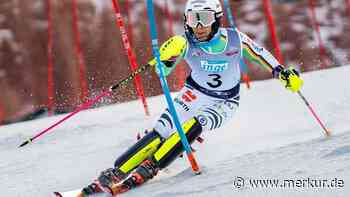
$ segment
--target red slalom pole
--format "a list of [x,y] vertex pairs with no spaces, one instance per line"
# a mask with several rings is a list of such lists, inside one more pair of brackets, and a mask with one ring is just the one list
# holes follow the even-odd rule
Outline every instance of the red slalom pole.
[[133,44],[133,30],[132,19],[130,11],[130,2],[131,1],[127,0],[125,2],[125,7],[127,14],[127,29],[129,40],[131,47]]
[[284,64],[284,62],[282,54],[280,48],[279,42],[277,36],[276,26],[274,20],[273,14],[272,13],[271,4],[270,0],[263,0],[264,13],[265,13],[270,31],[272,41],[276,57],[281,64]]
[[77,0],[72,0],[72,8],[73,24],[73,28],[75,40],[75,51],[77,58],[79,68],[79,72],[81,89],[81,93],[80,98],[81,102],[85,102],[84,101],[88,96],[88,87],[86,79],[86,69],[84,61],[83,54],[81,48],[81,41],[79,29],[78,24],[78,15]]
[[325,46],[323,42],[321,37],[320,28],[319,24],[317,20],[315,8],[315,1],[313,0],[309,0],[308,3],[309,3],[309,7],[311,15],[311,20],[312,26],[314,29],[316,33],[316,37],[319,45],[319,52],[321,60],[321,66],[322,68],[326,68],[327,64],[325,61],[326,57],[327,58]]
[[47,45],[48,65],[48,87],[47,91],[48,97],[48,105],[47,103],[48,109],[48,113],[50,117],[53,113],[54,101],[54,90],[53,63],[52,48],[53,50],[53,39],[52,20],[52,15],[51,0],[46,0],[47,6],[48,29],[48,41]]
[[4,122],[5,116],[5,111],[1,103],[0,104],[0,125]]
[[312,114],[316,120],[320,125],[324,131],[326,136],[328,136],[328,138],[331,134],[329,130],[327,129],[313,109],[308,101],[300,91],[298,91],[298,94],[302,99],[306,105],[309,109]]
[[350,17],[350,0],[347,0],[347,2],[348,14]]
[[[113,6],[115,12],[116,18],[116,24],[119,28],[121,32],[123,44],[125,49],[127,53],[128,58],[132,71],[135,71],[138,67],[135,56],[134,52],[132,51],[128,36],[124,24],[120,10],[120,7],[118,1],[114,0],[112,0]],[[136,75],[134,81],[137,93],[139,97],[142,101],[145,112],[145,113],[148,117],[149,115],[148,105],[144,94],[144,90],[142,85],[140,75]]]

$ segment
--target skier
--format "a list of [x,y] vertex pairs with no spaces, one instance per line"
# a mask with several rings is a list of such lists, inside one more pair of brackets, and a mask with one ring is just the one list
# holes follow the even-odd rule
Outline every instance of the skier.
[[[239,106],[240,79],[241,75],[239,66],[240,58],[244,57],[267,69],[274,77],[279,79],[285,87],[293,92],[297,92],[303,84],[298,72],[292,68],[284,68],[268,51],[251,40],[248,36],[237,29],[225,28],[220,27],[223,14],[222,7],[219,0],[187,0],[184,16],[184,22],[185,34],[172,37],[160,47],[161,59],[164,64],[163,69],[165,76],[169,75],[183,58],[191,68],[191,74],[187,77],[185,85],[174,100],[175,107],[184,131],[191,144],[200,136],[203,131],[209,131],[220,127],[230,120]],[[166,167],[184,151],[170,112],[166,109],[156,123],[154,128],[126,151],[115,162],[114,167],[103,171],[96,182],[83,189],[82,194],[87,195],[109,189],[113,194],[124,192],[145,182],[154,177],[158,171]],[[148,64],[154,66],[157,73],[156,60],[152,59]]]

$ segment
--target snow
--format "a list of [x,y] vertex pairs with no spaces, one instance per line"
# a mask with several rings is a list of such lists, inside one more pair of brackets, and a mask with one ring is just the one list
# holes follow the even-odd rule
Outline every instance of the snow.
[[[266,80],[252,83],[252,89],[248,90],[242,85],[240,109],[232,121],[222,128],[203,134],[205,143],[193,145],[197,151],[195,155],[203,171],[201,175],[195,177],[189,169],[187,159],[178,159],[172,165],[153,180],[141,187],[129,192],[121,196],[170,196],[174,197],[185,196],[273,196],[315,196],[317,191],[317,196],[349,196],[350,192],[350,158],[350,88],[349,83],[350,65],[337,68],[302,74],[305,83],[302,92],[331,131],[333,136],[326,139],[322,130],[297,94],[293,94],[285,90],[277,80]],[[152,117],[145,118],[141,103],[137,101],[87,110],[80,113],[34,143],[20,149],[16,147],[24,140],[49,126],[63,116],[58,116],[0,127],[0,182],[1,196],[22,197],[34,197],[49,196],[52,191],[66,191],[79,188],[91,182],[102,170],[112,166],[115,159],[129,146],[136,141],[136,133],[150,128],[165,107],[165,99],[161,96],[149,98]],[[248,183],[248,179],[309,179],[335,179],[344,180],[344,187],[332,188],[251,188]],[[234,188],[233,183],[237,176],[245,179],[245,187],[240,189]]]

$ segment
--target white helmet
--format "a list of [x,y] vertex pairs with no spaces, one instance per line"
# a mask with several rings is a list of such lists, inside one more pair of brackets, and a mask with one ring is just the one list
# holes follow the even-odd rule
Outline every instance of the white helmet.
[[195,38],[193,32],[192,27],[196,27],[200,24],[203,26],[212,26],[212,31],[208,39],[208,41],[212,39],[216,33],[217,33],[220,26],[221,25],[220,20],[223,15],[223,10],[221,4],[219,0],[188,0],[186,6],[184,16],[184,22],[186,33],[186,35],[190,37],[191,39]]
[[185,13],[186,13],[189,11],[198,11],[209,10],[214,11],[217,15],[218,13],[218,17],[221,17],[223,14],[223,10],[221,4],[219,0],[188,0],[186,4]]

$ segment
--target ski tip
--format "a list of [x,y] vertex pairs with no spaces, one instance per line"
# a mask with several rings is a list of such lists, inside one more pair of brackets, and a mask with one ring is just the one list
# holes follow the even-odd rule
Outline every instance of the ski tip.
[[58,192],[54,192],[55,197],[64,197]]

